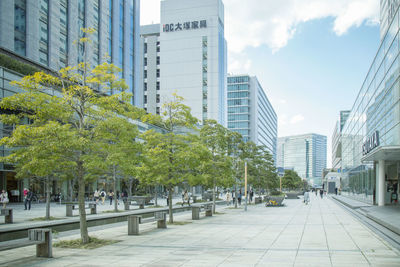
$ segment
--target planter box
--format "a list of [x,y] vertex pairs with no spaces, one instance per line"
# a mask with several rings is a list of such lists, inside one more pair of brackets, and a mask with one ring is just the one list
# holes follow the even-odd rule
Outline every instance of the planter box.
[[285,196],[267,196],[266,199],[266,206],[282,206],[283,204],[283,202],[285,198]]
[[259,204],[262,203],[263,200],[262,197],[255,197],[255,204]]
[[300,198],[298,196],[303,194],[300,193],[302,192],[288,192],[286,193],[287,199],[296,199]]

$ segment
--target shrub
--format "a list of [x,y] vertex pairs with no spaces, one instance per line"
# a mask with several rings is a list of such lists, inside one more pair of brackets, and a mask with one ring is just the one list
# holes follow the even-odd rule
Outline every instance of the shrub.
[[9,56],[2,54],[0,54],[0,66],[17,72],[24,75],[31,75],[35,73],[36,72],[40,71],[39,69],[28,64],[23,63]]

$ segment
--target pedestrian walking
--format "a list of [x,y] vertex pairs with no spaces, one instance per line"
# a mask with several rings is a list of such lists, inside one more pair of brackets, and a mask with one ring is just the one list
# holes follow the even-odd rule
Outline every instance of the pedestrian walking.
[[238,199],[238,204],[241,205],[242,195],[241,190],[239,190]]
[[114,197],[114,193],[111,189],[108,194],[109,199],[110,201],[110,205],[112,205],[113,195]]
[[320,194],[321,200],[323,198],[324,190],[322,189],[320,189]]
[[254,192],[252,188],[250,191],[250,203],[252,203],[254,194]]
[[6,208],[7,203],[9,203],[8,193],[3,189],[1,194],[0,195],[0,203],[4,204],[3,205],[3,208]]
[[96,203],[97,205],[99,200],[100,194],[100,193],[98,189],[96,189],[94,193],[94,199]]
[[226,197],[227,206],[230,206],[231,198],[231,193],[228,191],[227,190]]
[[31,208],[31,202],[33,197],[33,193],[31,189],[28,189],[27,191],[27,195],[24,202],[25,209],[23,210],[27,210],[27,207],[29,211]]
[[190,206],[190,201],[189,196],[187,190],[185,190],[183,200],[184,202],[183,203],[187,202],[188,206]]
[[102,205],[104,205],[106,194],[106,193],[103,188],[100,193],[101,201],[102,201]]
[[335,191],[336,196],[338,193],[338,188],[336,186]]
[[310,195],[308,191],[307,190],[304,194],[304,202],[307,206],[310,201]]
[[119,205],[120,193],[118,190],[116,193],[116,200],[114,201],[117,201],[117,205]]

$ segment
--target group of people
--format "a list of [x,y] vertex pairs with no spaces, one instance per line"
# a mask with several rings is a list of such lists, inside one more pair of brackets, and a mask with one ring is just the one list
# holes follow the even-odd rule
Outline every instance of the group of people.
[[[228,207],[231,203],[234,204],[235,204],[236,198],[236,192],[232,191],[231,193],[229,190],[226,193],[226,200]],[[237,197],[238,204],[241,205],[242,199],[242,192],[243,191],[239,190]],[[249,193],[248,191],[249,199],[250,203],[252,203],[254,195],[254,192],[252,188]]]
[[[310,201],[310,193],[309,191],[305,191],[304,196],[304,203],[307,205]],[[324,190],[322,189],[316,190],[318,189],[313,189],[313,192],[314,190],[316,196],[318,196],[318,191],[322,200],[324,194]]]
[[[107,196],[110,204],[111,206],[115,195],[113,191],[111,190],[110,189],[108,193],[103,189],[100,190],[96,189],[93,195],[96,203],[98,205],[101,200],[101,204],[104,205],[106,198]],[[115,200],[119,206],[120,192],[118,191],[116,191],[116,196]],[[127,193],[123,192],[122,193],[123,199],[125,194]]]

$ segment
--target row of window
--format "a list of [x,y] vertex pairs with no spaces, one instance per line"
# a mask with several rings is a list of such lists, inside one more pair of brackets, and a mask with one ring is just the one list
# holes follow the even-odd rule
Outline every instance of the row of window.
[[239,76],[237,77],[228,77],[228,84],[233,83],[245,83],[249,82],[249,76]]
[[[249,84],[228,84],[228,91],[236,91],[249,90]],[[229,81],[229,78],[228,79]]]
[[[157,41],[156,46],[156,52],[160,52],[160,43],[161,42]],[[145,41],[144,46],[144,53],[146,54],[148,51],[148,45]]]
[[[156,90],[160,90],[160,83],[158,80],[156,83]],[[144,85],[144,91],[147,91],[147,82],[145,82]]]
[[[159,78],[160,76],[160,69],[157,69],[156,72],[156,77]],[[144,78],[147,78],[148,74],[147,76],[147,70],[144,70]]]
[[203,97],[202,108],[203,112],[202,117],[203,121],[207,119],[208,105],[207,101],[208,93],[208,61],[207,63],[208,54],[207,56],[208,50],[208,43],[207,36],[203,36],[202,39],[202,84],[203,82],[202,92]]
[[[156,59],[156,65],[160,65],[160,56],[157,56]],[[148,58],[146,57],[144,57],[144,66],[147,66],[148,64]]]
[[[156,94],[156,103],[160,103],[160,95],[158,94]],[[144,95],[144,104],[147,104],[148,98],[147,100],[147,95]]]

